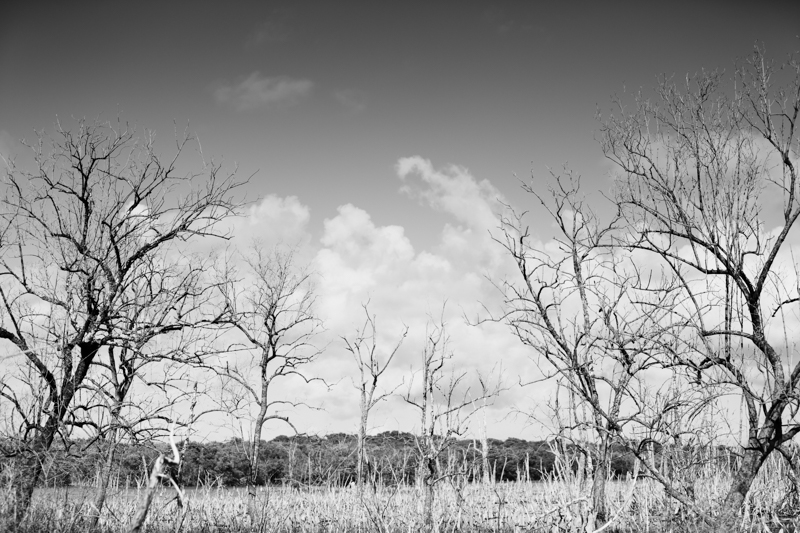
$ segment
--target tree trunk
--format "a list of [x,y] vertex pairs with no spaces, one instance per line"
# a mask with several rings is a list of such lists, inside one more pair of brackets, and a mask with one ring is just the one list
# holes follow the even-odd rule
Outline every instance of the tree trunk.
[[106,459],[101,471],[95,493],[93,514],[89,517],[89,528],[92,529],[97,526],[105,500],[107,496],[107,491],[113,467],[113,463],[116,450],[116,439],[108,443],[109,447],[106,453]]
[[251,521],[251,525],[256,523],[257,518],[256,499],[256,493],[255,486],[257,482],[261,439],[264,424],[267,419],[267,412],[269,405],[268,399],[269,385],[269,380],[266,376],[267,363],[270,361],[269,353],[265,351],[262,355],[260,366],[261,376],[261,395],[259,399],[259,411],[255,419],[250,445],[249,469],[247,481],[247,513]]
[[366,447],[366,431],[368,419],[368,413],[366,401],[366,393],[362,388],[361,395],[361,414],[357,445],[358,449],[357,468],[357,488],[359,497],[363,495],[364,487],[364,467],[366,460],[365,445]]
[[18,524],[28,511],[31,501],[34,489],[37,484],[42,472],[42,463],[37,453],[30,451],[26,451],[13,462],[13,477],[11,481],[14,498],[13,504],[8,510],[13,523]]
[[485,431],[481,439],[481,453],[483,476],[483,481],[487,484],[491,484],[495,481],[491,475],[488,454],[489,450],[488,439]]
[[261,436],[266,415],[266,404],[264,402],[255,423],[254,432],[252,437],[249,469],[247,481],[247,513],[251,521],[251,525],[256,523],[257,518],[256,497],[256,486],[258,474]]
[[257,519],[256,498],[256,490],[255,485],[248,480],[247,488],[247,513],[250,520],[251,526],[255,524]]
[[759,470],[766,458],[765,454],[754,449],[746,450],[740,466],[733,476],[733,481],[730,489],[724,501],[720,516],[720,526],[730,527],[734,525],[737,519],[739,512],[742,508],[748,493]]
[[598,456],[593,469],[592,500],[594,513],[597,525],[601,525],[605,523],[607,519],[607,511],[606,488],[607,481],[606,477],[608,466],[608,458],[609,446],[606,438],[602,437],[601,444],[599,450]]
[[34,490],[43,472],[43,462],[53,440],[57,427],[54,420],[50,419],[43,429],[35,436],[29,448],[21,452],[19,456],[14,462],[14,470],[11,484],[14,500],[13,504],[8,510],[14,523],[18,524],[29,510]]
[[[15,500],[10,510],[14,523],[19,523],[28,511],[34,490],[43,472],[43,461],[51,446],[60,424],[68,410],[78,385],[82,382],[91,364],[99,349],[100,345],[93,342],[80,343],[81,358],[72,380],[67,380],[63,387],[55,410],[49,415],[45,424],[34,432],[34,436],[28,448],[21,453],[21,458],[17,463],[20,472],[15,472],[12,482],[12,490]],[[62,358],[73,357],[69,348],[63,353]]]
[[434,458],[430,457],[425,457],[424,462],[425,474],[422,483],[424,492],[423,511],[423,531],[429,533],[433,531],[433,512],[434,490],[436,471],[436,466]]

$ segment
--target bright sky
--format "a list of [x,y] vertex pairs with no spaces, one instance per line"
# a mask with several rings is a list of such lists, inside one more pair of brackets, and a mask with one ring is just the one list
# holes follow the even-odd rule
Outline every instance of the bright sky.
[[[567,164],[583,176],[587,191],[608,191],[610,169],[594,139],[596,110],[608,110],[612,95],[654,87],[659,74],[680,76],[718,67],[732,73],[734,62],[750,53],[756,40],[763,41],[769,55],[779,61],[800,47],[800,2],[748,2],[289,2],[15,2],[4,7],[0,23],[0,154],[21,154],[20,138],[33,139],[34,128],[52,131],[56,118],[69,125],[75,117],[122,119],[156,132],[163,152],[170,152],[174,128],[188,125],[202,141],[203,151],[252,178],[246,192],[254,206],[236,239],[243,246],[252,238],[304,242],[304,256],[318,273],[319,312],[328,330],[321,370],[336,385],[329,391],[313,390],[306,399],[326,407],[325,413],[297,413],[298,427],[311,432],[356,431],[357,399],[347,377],[355,368],[337,338],[352,332],[362,319],[360,303],[369,298],[388,341],[404,322],[412,329],[390,381],[398,382],[418,357],[427,312],[435,312],[447,298],[453,344],[460,367],[487,370],[501,360],[511,380],[538,375],[526,352],[502,327],[466,327],[460,313],[476,313],[478,301],[497,302],[497,292],[483,276],[501,276],[507,267],[500,249],[487,237],[501,200],[520,208],[533,207],[532,199],[521,195],[516,176],[546,183],[547,168]],[[536,438],[538,430],[519,417],[499,419],[513,408],[526,409],[546,397],[545,389],[533,387],[508,393],[488,415],[491,436]],[[394,399],[373,415],[372,431],[415,428],[409,411]],[[278,426],[268,428],[268,438],[287,430]]]

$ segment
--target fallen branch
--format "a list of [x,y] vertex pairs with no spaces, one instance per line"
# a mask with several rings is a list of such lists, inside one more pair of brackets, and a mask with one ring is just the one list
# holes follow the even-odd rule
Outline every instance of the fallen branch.
[[135,514],[127,529],[127,533],[141,533],[145,520],[161,478],[168,479],[176,491],[176,498],[179,507],[183,508],[185,504],[185,494],[178,485],[172,473],[180,465],[181,457],[174,440],[173,425],[169,430],[170,444],[173,454],[172,458],[165,457],[162,453],[156,460],[150,474],[148,483],[144,497],[141,501]]

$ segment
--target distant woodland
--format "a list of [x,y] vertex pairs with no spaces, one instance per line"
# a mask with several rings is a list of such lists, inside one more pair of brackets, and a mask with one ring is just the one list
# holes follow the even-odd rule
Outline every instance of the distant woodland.
[[[280,436],[270,441],[262,441],[263,459],[259,465],[257,485],[345,486],[356,480],[357,453],[356,448],[357,436],[340,433],[326,436]],[[576,447],[553,441],[532,441],[510,438],[506,440],[489,439],[489,468],[497,482],[535,481],[555,474],[556,455],[563,452],[574,458],[574,469],[585,463],[578,461],[580,453]],[[184,442],[182,448],[184,457],[181,467],[180,478],[185,487],[242,487],[247,485],[248,463],[241,440],[235,439],[224,442]],[[371,467],[370,475],[384,485],[413,484],[418,470],[418,456],[414,434],[392,431],[366,438]],[[45,468],[42,486],[90,485],[95,482],[104,454],[99,442],[79,441],[59,444]],[[136,487],[147,478],[147,470],[159,453],[166,452],[167,446],[137,445],[120,445],[113,475],[119,487]],[[459,440],[451,448],[446,461],[459,463],[460,469],[477,478],[481,475],[480,443],[472,440]],[[634,456],[619,449],[613,454],[610,473],[613,478],[623,478],[633,470]]]

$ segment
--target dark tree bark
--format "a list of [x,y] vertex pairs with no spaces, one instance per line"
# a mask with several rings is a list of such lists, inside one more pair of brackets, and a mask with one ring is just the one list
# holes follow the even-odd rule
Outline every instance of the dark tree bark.
[[[235,211],[231,195],[237,184],[232,175],[223,179],[216,165],[206,166],[201,185],[194,176],[178,175],[177,158],[191,138],[178,139],[177,153],[171,161],[163,161],[155,152],[151,135],[140,140],[123,124],[79,122],[74,131],[59,127],[55,140],[43,135],[32,149],[37,168],[29,173],[11,164],[6,176],[6,193],[2,199],[0,262],[0,338],[12,344],[24,359],[20,374],[0,377],[0,408],[12,413],[9,425],[2,428],[25,467],[15,484],[17,519],[27,511],[33,490],[42,474],[42,462],[58,434],[67,437],[72,428],[97,426],[89,400],[100,392],[94,381],[103,352],[117,346],[135,344],[142,351],[150,338],[210,321],[199,306],[208,290],[194,283],[188,293],[179,288],[186,263],[173,259],[183,254],[179,244],[198,237],[220,235],[216,224]],[[173,195],[186,185],[183,197],[176,200]]]
[[[619,246],[659,261],[664,268],[661,305],[653,305],[646,311],[654,316],[651,328],[660,332],[666,365],[695,375],[697,383],[743,398],[747,435],[742,439],[742,460],[722,505],[725,521],[736,516],[761,466],[771,453],[800,432],[797,391],[800,384],[800,366],[790,347],[770,335],[770,327],[787,327],[783,314],[796,309],[800,298],[795,281],[785,282],[786,272],[792,269],[797,278],[798,267],[782,258],[800,215],[800,186],[796,164],[800,148],[796,122],[800,116],[800,64],[794,58],[777,71],[758,48],[747,63],[736,71],[732,91],[723,86],[723,75],[713,72],[686,79],[684,87],[667,80],[660,85],[656,104],[638,97],[631,112],[623,110],[605,120],[602,131],[602,145],[607,157],[620,168],[614,197],[627,229],[619,239]],[[764,199],[782,199],[782,209],[767,209]],[[783,78],[788,82],[780,87],[776,80]]]

